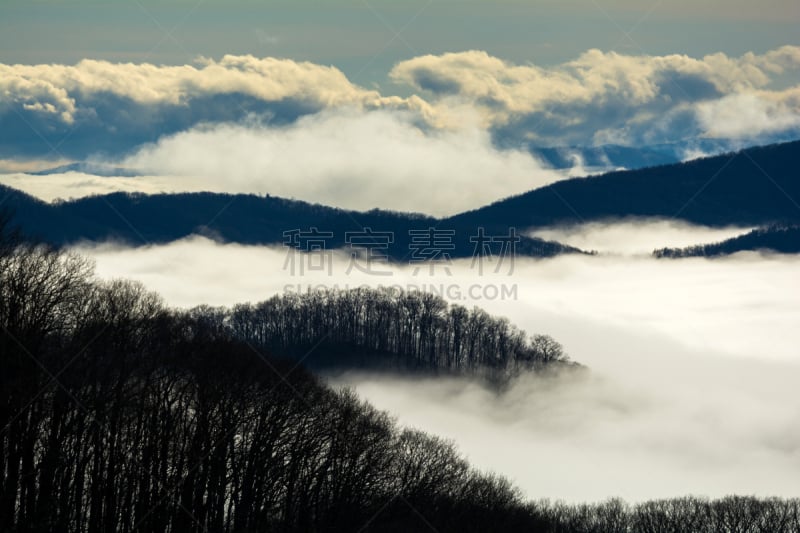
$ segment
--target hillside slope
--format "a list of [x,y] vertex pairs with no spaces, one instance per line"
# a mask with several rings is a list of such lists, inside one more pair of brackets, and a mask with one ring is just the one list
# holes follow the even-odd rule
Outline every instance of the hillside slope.
[[494,203],[488,206],[451,217],[446,221],[455,224],[491,224],[523,228],[636,216],[673,218],[710,226],[733,225],[763,225],[784,221],[800,221],[800,174],[796,171],[800,158],[800,141],[787,143],[749,149],[736,153],[701,159],[681,164],[660,166],[638,170],[613,172],[599,176],[566,180]]

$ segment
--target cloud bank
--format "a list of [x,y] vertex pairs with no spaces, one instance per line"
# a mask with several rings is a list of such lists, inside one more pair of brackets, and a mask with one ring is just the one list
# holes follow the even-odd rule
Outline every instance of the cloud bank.
[[237,95],[271,103],[294,101],[314,110],[345,105],[372,108],[407,105],[409,101],[394,97],[383,97],[377,91],[363,89],[352,84],[343,73],[334,67],[283,59],[226,55],[220,61],[200,57],[195,65],[170,66],[147,64],[115,63],[86,59],[73,66],[61,65],[0,65],[1,89],[12,98],[5,105],[21,104],[24,109],[50,115],[70,125],[84,113],[91,114],[93,109],[86,105],[106,94],[138,104],[158,106],[189,106],[193,100],[212,95]]
[[[796,132],[800,115],[795,89],[766,91],[775,76],[800,69],[800,47],[786,46],[760,55],[751,53],[735,58],[719,53],[697,59],[682,55],[654,56],[634,56],[592,49],[574,60],[554,67],[512,64],[481,51],[473,51],[423,56],[399,63],[391,72],[392,79],[412,86],[430,97],[433,105],[445,110],[455,101],[478,108],[488,125],[508,137],[530,139],[547,144],[659,143],[686,137],[720,136],[731,137],[757,136],[788,130]],[[765,117],[754,124],[745,117],[738,121],[729,120],[721,127],[716,126],[719,114],[738,105],[740,111]]]
[[596,372],[590,376],[564,376],[550,381],[527,377],[519,380],[502,396],[466,380],[409,379],[353,374],[331,378],[334,385],[351,387],[375,405],[396,414],[401,424],[431,431],[455,441],[473,464],[508,476],[532,499],[566,500],[574,503],[603,501],[614,495],[632,501],[694,495],[719,497],[735,493],[744,494],[796,496],[800,491],[800,482],[789,473],[796,471],[800,434],[794,421],[800,412],[793,385],[800,376],[799,366],[768,363],[710,363],[699,354],[692,360],[675,354],[648,354],[647,362],[662,371],[660,377],[641,371],[633,354],[625,351],[630,367],[620,373]]
[[638,218],[610,222],[593,222],[568,226],[560,226],[540,228],[530,232],[530,236],[556,241],[576,247],[583,250],[593,250],[603,254],[649,256],[655,249],[668,248],[682,248],[702,243],[719,242],[746,233],[755,228],[749,227],[729,227],[717,228],[694,225],[679,220]]
[[[674,261],[619,255],[588,256],[562,256],[548,260],[516,259],[511,277],[505,267],[498,273],[488,266],[481,276],[469,259],[454,261],[449,274],[440,267],[431,277],[425,267],[418,272],[413,264],[394,268],[390,277],[367,275],[351,267],[346,253],[333,253],[332,277],[325,270],[295,276],[286,266],[287,249],[217,243],[198,236],[167,245],[131,249],[108,245],[88,245],[78,250],[95,258],[100,276],[140,279],[175,305],[225,305],[260,298],[286,290],[297,291],[316,286],[351,286],[389,284],[437,290],[454,286],[460,288],[449,293],[467,306],[479,305],[491,312],[510,316],[527,331],[552,333],[558,339],[576,338],[581,347],[574,357],[593,366],[591,343],[585,345],[574,321],[598,322],[611,329],[626,328],[642,337],[668,338],[699,353],[706,349],[729,356],[796,361],[800,333],[795,326],[800,320],[800,303],[796,273],[800,259],[793,256],[764,256],[754,253],[741,253],[730,258],[710,260],[696,258]],[[471,298],[469,286],[517,286],[516,300],[486,297],[479,291]],[[653,243],[669,242],[671,230],[667,226],[662,235],[651,234]],[[620,234],[636,234],[635,228],[616,227]],[[707,228],[696,229],[698,236],[705,234]]]
[[[345,375],[334,379],[335,384],[352,386],[378,406],[390,410],[404,423],[453,438],[476,465],[508,475],[531,497],[561,498],[573,501],[600,500],[616,494],[634,500],[691,493],[719,496],[731,493],[798,496],[800,488],[796,474],[800,443],[796,421],[800,413],[796,384],[800,376],[798,355],[800,307],[797,279],[798,258],[741,254],[728,259],[664,261],[617,256],[563,257],[545,261],[517,260],[513,276],[475,273],[466,260],[451,265],[451,276],[439,269],[433,277],[409,267],[396,267],[389,279],[346,271],[347,257],[333,254],[333,277],[318,271],[299,278],[284,268],[287,253],[281,249],[216,244],[200,237],[162,246],[128,250],[111,245],[87,246],[80,249],[95,258],[100,276],[137,278],[175,305],[226,305],[318,285],[345,287],[367,285],[461,286],[462,292],[445,291],[445,295],[469,307],[476,305],[507,318],[530,333],[547,332],[563,343],[572,358],[591,367],[590,374],[552,380],[522,379],[505,396],[498,396],[466,380],[410,380],[364,375]],[[469,285],[517,285],[517,299],[466,298]],[[665,242],[673,232],[669,227],[650,226],[652,242]],[[617,231],[634,234],[635,227]]]
[[423,117],[428,116],[426,104],[417,97],[404,98],[387,96],[354,85],[335,67],[284,59],[226,55],[220,61],[200,57],[195,64],[172,66],[147,64],[115,63],[86,59],[74,65],[0,65],[0,94],[4,95],[0,108],[0,120],[8,126],[0,136],[0,140],[13,144],[18,152],[39,154],[85,156],[98,152],[119,153],[163,135],[187,129],[199,123],[240,121],[252,115],[280,123],[293,121],[303,115],[343,106],[365,109],[413,109]]
[[195,129],[162,139],[154,145],[146,146],[124,161],[123,165],[159,175],[173,176],[189,185],[203,184],[209,190],[266,193],[358,210],[382,208],[438,215],[453,214],[554,182],[565,177],[560,173],[544,169],[530,154],[517,150],[498,150],[484,130],[428,131],[418,128],[408,114],[381,112],[330,112],[305,117],[290,125],[280,127],[224,125]]
[[482,127],[502,146],[557,146],[611,144],[633,145],[663,143],[706,137],[723,137],[751,144],[800,136],[800,103],[799,96],[800,46],[786,46],[760,54],[748,53],[736,58],[719,52],[698,59],[682,55],[648,56],[589,50],[573,60],[551,66],[513,64],[478,50],[416,57],[397,63],[388,75],[392,81],[417,94],[400,97],[382,89],[366,89],[351,82],[337,67],[284,59],[227,55],[218,60],[201,58],[194,63],[177,66],[84,60],[74,65],[0,65],[0,119],[5,127],[0,132],[1,157],[24,156],[85,158],[93,153],[122,154],[141,144],[206,123],[241,122],[249,117],[275,124],[289,124],[301,117],[329,110],[356,109],[365,112],[386,110],[410,112],[421,127],[434,130]]

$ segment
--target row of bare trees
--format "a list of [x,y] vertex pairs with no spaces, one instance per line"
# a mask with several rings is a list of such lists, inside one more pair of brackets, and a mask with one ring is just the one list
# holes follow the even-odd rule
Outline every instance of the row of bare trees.
[[407,292],[391,288],[361,288],[347,291],[325,290],[279,295],[258,304],[242,304],[235,306],[231,312],[220,311],[220,320],[229,325],[236,337],[261,348],[308,357],[311,362],[320,363],[309,350],[321,343],[328,348],[322,352],[335,354],[336,360],[321,363],[340,365],[392,366],[408,369],[506,373],[524,369],[538,369],[553,363],[566,363],[568,359],[559,343],[547,335],[534,335],[531,339],[506,319],[493,317],[480,308],[468,309],[459,305],[450,305],[440,296],[424,292]]
[[650,501],[630,506],[617,498],[600,504],[586,505],[572,505],[544,502],[535,505],[537,515],[548,524],[548,531],[555,533],[786,533],[800,533],[800,499],[760,498],[745,496],[729,496],[720,499],[712,500],[696,497],[687,497]]

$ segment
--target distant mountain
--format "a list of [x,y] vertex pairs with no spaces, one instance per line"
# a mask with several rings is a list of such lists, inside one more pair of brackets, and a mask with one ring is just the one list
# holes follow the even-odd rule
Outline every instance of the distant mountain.
[[[319,246],[327,250],[345,247],[350,243],[362,249],[371,248],[373,255],[386,255],[396,260],[408,261],[415,260],[471,257],[478,246],[481,252],[499,253],[511,228],[495,226],[483,227],[449,223],[422,215],[377,210],[357,212],[268,196],[203,193],[162,194],[152,195],[117,193],[49,204],[14,189],[0,186],[0,207],[9,208],[14,212],[14,222],[28,235],[60,246],[83,241],[117,241],[135,246],[169,242],[193,235],[204,235],[224,242],[276,245],[287,243],[304,252]],[[548,257],[564,253],[580,253],[579,249],[517,234],[516,253],[527,256]]]
[[[499,253],[511,232],[550,225],[632,217],[664,217],[713,226],[734,225],[764,226],[775,223],[800,223],[800,173],[796,171],[800,156],[800,141],[758,148],[690,162],[567,180],[445,219],[386,211],[357,212],[268,196],[195,193],[149,195],[118,193],[49,204],[7,187],[0,187],[0,206],[13,209],[17,223],[28,233],[58,245],[78,242],[115,240],[135,245],[169,242],[198,233],[224,241],[246,244],[279,244],[286,241],[304,250],[307,245],[340,248],[352,242],[399,260],[441,258],[443,253],[452,257],[471,257],[475,251]],[[581,251],[558,243],[520,236],[515,250],[522,255],[545,257]]]
[[34,172],[27,172],[27,174],[41,176],[45,175],[60,174],[71,172],[76,172],[94,175],[104,177],[135,177],[143,174],[138,171],[131,169],[100,164],[87,162],[77,162]]
[[693,154],[709,154],[714,155],[731,151],[732,142],[724,139],[695,139],[691,141],[635,147],[616,145],[605,145],[590,147],[575,146],[559,147],[540,147],[533,145],[527,146],[530,153],[550,166],[557,169],[568,169],[579,165],[589,168],[614,168],[634,169],[679,163],[687,159]]
[[653,256],[660,258],[709,257],[728,255],[743,251],[762,251],[780,253],[800,253],[800,225],[773,225],[768,227],[754,230],[748,233],[718,243],[698,245],[684,248],[666,248],[654,251]]
[[747,149],[740,152],[695,160],[690,162],[628,171],[617,171],[598,176],[565,180],[464,213],[445,219],[446,223],[458,225],[480,225],[489,222],[494,225],[524,228],[628,217],[664,217],[713,226],[734,225],[766,225],[777,222],[800,222],[800,174],[797,170],[800,159],[800,141]]

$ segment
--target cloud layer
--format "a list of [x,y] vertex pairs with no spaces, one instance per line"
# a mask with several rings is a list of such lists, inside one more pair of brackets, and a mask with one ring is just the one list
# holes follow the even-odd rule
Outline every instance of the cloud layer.
[[710,363],[699,354],[693,359],[648,353],[647,362],[661,371],[660,377],[641,371],[632,353],[626,352],[630,366],[624,373],[597,372],[591,376],[563,376],[554,380],[520,379],[504,394],[499,396],[477,384],[463,380],[400,379],[371,375],[349,375],[334,377],[333,384],[352,387],[376,406],[397,414],[399,422],[453,439],[474,465],[506,474],[532,499],[566,500],[571,502],[602,501],[614,496],[633,501],[694,495],[718,497],[734,494],[795,497],[800,491],[800,483],[789,473],[795,471],[800,434],[794,421],[800,412],[800,404],[793,393],[794,383],[800,376],[800,366],[765,363]]
[[[606,357],[592,358],[593,343],[586,341],[575,321],[617,331],[621,328],[640,339],[639,347],[648,346],[648,337],[666,338],[695,352],[707,351],[737,357],[796,360],[796,343],[800,341],[800,332],[794,327],[800,320],[796,270],[800,259],[793,256],[762,256],[750,252],[718,260],[692,259],[669,261],[619,255],[588,256],[563,256],[544,261],[517,258],[512,277],[504,267],[497,275],[489,266],[480,277],[469,259],[454,262],[450,274],[439,268],[432,277],[410,265],[395,269],[389,278],[361,273],[350,266],[346,254],[333,256],[333,276],[322,270],[299,276],[286,269],[286,249],[220,244],[198,237],[179,241],[171,245],[128,249],[105,244],[80,249],[96,258],[100,275],[139,278],[175,305],[226,305],[288,290],[304,290],[310,286],[394,284],[439,290],[461,301],[466,305],[479,305],[496,314],[509,315],[527,331],[552,333],[557,339],[571,339],[574,357],[591,365],[607,363]],[[664,225],[660,234],[652,224],[648,229],[653,249],[674,238],[673,230]],[[482,287],[517,287],[515,301],[484,295]],[[622,224],[614,228],[618,234],[636,235],[636,227],[633,223],[626,230]],[[698,240],[711,230],[701,227],[696,229]],[[476,283],[480,290],[471,294],[470,287]],[[686,240],[691,228],[686,228],[682,237]],[[616,250],[625,252],[626,244]]]
[[330,110],[354,109],[365,112],[386,110],[410,112],[420,128],[436,130],[484,128],[503,146],[543,145],[654,144],[704,137],[722,137],[754,143],[800,135],[800,46],[786,46],[761,54],[748,53],[736,58],[719,53],[697,58],[680,55],[651,56],[589,50],[573,60],[553,66],[513,64],[479,50],[415,57],[396,64],[389,78],[418,94],[402,97],[355,85],[336,67],[283,59],[227,55],[218,60],[201,58],[194,64],[171,66],[84,60],[74,65],[0,65],[0,144],[5,152],[0,157],[23,156],[84,158],[93,153],[121,154],[139,145],[205,123],[239,122],[248,118],[275,124],[288,124],[304,116]]
[[[742,254],[728,259],[664,261],[617,256],[563,257],[545,261],[517,260],[513,276],[474,273],[467,260],[453,264],[450,275],[438,269],[432,277],[411,267],[394,268],[391,278],[346,273],[348,258],[334,253],[333,276],[317,271],[301,277],[284,268],[287,253],[280,249],[217,244],[198,237],[164,246],[134,249],[105,245],[81,248],[95,258],[100,276],[137,278],[175,305],[224,304],[265,299],[272,294],[315,286],[397,285],[436,288],[457,286],[458,290],[445,289],[444,294],[466,306],[479,305],[532,333],[549,333],[564,344],[571,357],[591,367],[590,375],[549,381],[521,379],[506,395],[499,397],[471,382],[403,380],[353,374],[337,378],[334,383],[353,386],[378,406],[390,410],[404,423],[453,438],[475,464],[511,476],[530,497],[599,500],[617,494],[632,500],[692,493],[719,496],[731,493],[796,496],[800,490],[796,474],[800,443],[796,421],[800,413],[796,384],[800,376],[798,353],[800,309],[797,287],[798,258]],[[675,229],[654,225],[615,229],[622,236],[646,231],[654,246],[675,237]],[[488,286],[517,285],[517,298],[487,298],[483,288],[470,298],[469,286]],[[708,228],[682,228],[682,236],[694,231],[704,236]]]
[[71,155],[125,151],[140,143],[154,140],[163,135],[187,129],[199,123],[238,121],[252,115],[278,122],[292,121],[302,115],[344,106],[366,109],[412,109],[427,117],[426,104],[418,98],[384,97],[376,91],[364,89],[353,84],[335,67],[283,59],[225,55],[220,61],[202,58],[193,65],[165,66],[84,60],[74,65],[0,65],[0,94],[4,95],[0,109],[0,120],[13,127],[0,134],[0,140],[14,144],[24,151],[54,155],[67,154]]
[[382,112],[350,112],[316,113],[284,127],[224,125],[195,129],[162,139],[154,145],[145,147],[124,161],[123,165],[159,175],[173,176],[189,185],[203,184],[210,190],[267,193],[358,210],[367,210],[376,207],[438,215],[447,215],[478,207],[490,201],[539,187],[563,178],[562,174],[545,169],[525,151],[496,149],[487,132],[476,128],[453,131],[427,131],[417,128],[409,114]]
[[[514,65],[480,51],[421,56],[396,65],[390,74],[396,81],[410,85],[428,97],[444,113],[455,101],[478,108],[488,125],[510,138],[527,138],[546,144],[560,144],[665,142],[690,136],[743,137],[797,129],[800,110],[797,105],[796,89],[767,91],[773,77],[800,69],[800,47],[786,46],[760,55],[751,53],[735,58],[719,53],[696,59],[681,55],[655,56],[634,56],[592,49],[572,61],[549,68],[532,65]],[[718,118],[735,106],[746,114],[738,120],[728,119],[718,128]],[[754,123],[747,118],[750,113],[765,118]]]
[[540,228],[531,232],[531,236],[563,243],[588,251],[593,250],[602,254],[648,256],[656,249],[667,248],[682,248],[701,243],[719,242],[746,233],[755,228],[749,227],[730,227],[716,228],[693,225],[679,220],[651,219],[636,218],[628,220],[621,220],[613,222],[593,222],[575,225]]
[[200,58],[197,65],[159,66],[148,64],[121,64],[86,59],[73,66],[59,65],[0,65],[3,92],[13,97],[6,105],[21,104],[24,109],[53,115],[64,123],[72,124],[81,113],[92,114],[92,108],[81,106],[107,93],[137,104],[159,106],[173,106],[190,105],[193,100],[211,95],[239,95],[271,103],[294,101],[315,110],[343,105],[359,105],[370,108],[402,104],[404,100],[394,97],[383,98],[377,91],[366,90],[353,85],[337,68],[283,59],[225,55],[220,61]]

